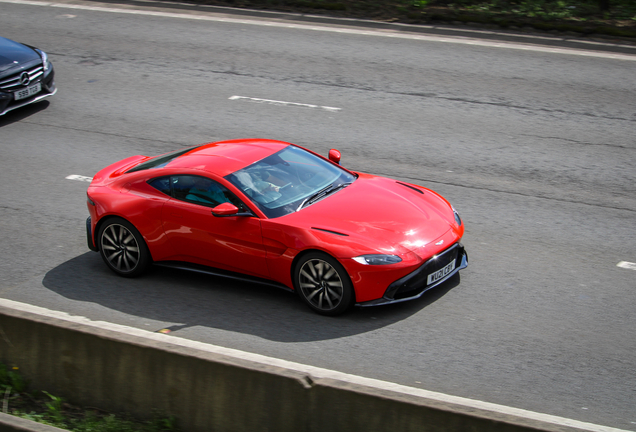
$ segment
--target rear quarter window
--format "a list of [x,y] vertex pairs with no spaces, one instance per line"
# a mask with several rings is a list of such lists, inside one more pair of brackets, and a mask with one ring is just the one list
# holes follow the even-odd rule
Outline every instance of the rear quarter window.
[[169,196],[171,196],[170,180],[170,177],[163,177],[159,178],[148,181],[148,184],[154,188],[165,194]]

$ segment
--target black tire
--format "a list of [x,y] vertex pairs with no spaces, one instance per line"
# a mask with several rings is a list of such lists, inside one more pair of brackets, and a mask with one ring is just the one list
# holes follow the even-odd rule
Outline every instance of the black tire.
[[303,301],[312,309],[319,314],[331,316],[339,315],[347,311],[352,305],[355,300],[354,290],[350,279],[342,265],[334,258],[322,252],[310,252],[302,257],[297,263],[294,269],[294,286]]
[[105,221],[101,226],[99,230],[97,240],[101,256],[108,267],[115,273],[124,277],[137,277],[146,271],[151,261],[150,253],[142,237],[136,228],[129,222],[121,218],[113,217]]

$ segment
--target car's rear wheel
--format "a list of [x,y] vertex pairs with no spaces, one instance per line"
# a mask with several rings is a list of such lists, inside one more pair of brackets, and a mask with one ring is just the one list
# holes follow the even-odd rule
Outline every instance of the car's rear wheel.
[[350,308],[355,298],[351,281],[341,264],[334,258],[324,253],[318,252],[311,252],[301,258],[295,267],[294,276],[295,289],[306,304],[315,311],[321,314],[334,316],[341,314]]
[[135,277],[141,275],[147,268],[151,260],[149,252],[145,243],[142,237],[136,228],[129,222],[121,218],[111,218],[104,222],[99,231],[98,236],[99,247],[102,258],[109,268],[118,275],[126,277]]

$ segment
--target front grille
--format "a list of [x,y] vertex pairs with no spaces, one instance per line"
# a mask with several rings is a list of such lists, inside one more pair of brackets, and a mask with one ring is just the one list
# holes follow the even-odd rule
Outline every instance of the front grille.
[[[14,92],[26,87],[29,85],[39,81],[40,78],[43,74],[43,65],[38,65],[26,71],[21,71],[8,77],[6,77],[0,80],[0,90],[8,92]],[[20,79],[24,72],[28,73],[29,77],[29,83],[26,85],[21,84]]]
[[463,248],[460,244],[456,243],[445,251],[433,258],[429,260],[413,272],[390,285],[384,296],[395,300],[416,296],[429,288],[440,283],[441,281],[432,282],[430,287],[427,284],[428,275],[437,271],[443,268],[450,263],[455,260],[456,262],[456,268],[458,268],[460,263],[456,261],[463,255]]

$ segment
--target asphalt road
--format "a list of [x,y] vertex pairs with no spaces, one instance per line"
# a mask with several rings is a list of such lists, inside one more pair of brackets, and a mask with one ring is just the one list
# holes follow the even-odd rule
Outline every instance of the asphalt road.
[[[621,261],[636,263],[636,54],[612,57],[600,51],[584,52],[422,38],[405,32],[331,26],[331,31],[274,25],[66,8],[52,5],[0,2],[1,35],[47,50],[57,72],[58,94],[44,103],[0,117],[0,297],[152,331],[169,328],[172,335],[426,389],[636,431],[636,271],[616,266]],[[332,147],[341,150],[345,167],[416,182],[440,192],[455,205],[465,222],[470,268],[418,301],[379,308],[358,309],[338,319],[314,315],[294,295],[271,288],[159,268],[135,281],[119,278],[109,272],[97,254],[87,251],[84,228],[86,182],[65,179],[72,174],[90,177],[107,164],[134,154],[154,155],[188,145],[240,137],[264,137],[294,142],[324,154]]]

